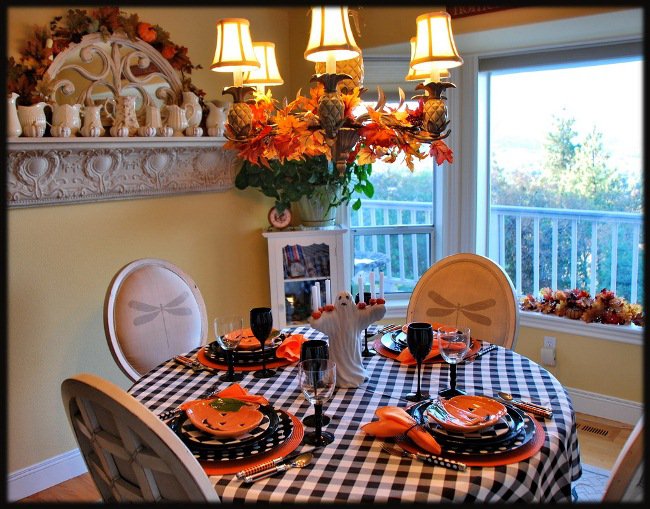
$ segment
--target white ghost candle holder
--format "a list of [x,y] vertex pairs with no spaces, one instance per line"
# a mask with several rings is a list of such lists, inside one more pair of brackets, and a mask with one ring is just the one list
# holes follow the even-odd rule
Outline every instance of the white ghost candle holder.
[[368,378],[362,360],[362,350],[359,336],[368,326],[384,317],[386,311],[383,299],[372,300],[369,306],[363,302],[355,304],[352,296],[347,290],[338,294],[333,304],[324,306],[320,310],[313,312],[309,320],[311,327],[322,332],[329,337],[329,358],[335,362],[337,367],[336,382],[336,387],[347,388],[358,387]]

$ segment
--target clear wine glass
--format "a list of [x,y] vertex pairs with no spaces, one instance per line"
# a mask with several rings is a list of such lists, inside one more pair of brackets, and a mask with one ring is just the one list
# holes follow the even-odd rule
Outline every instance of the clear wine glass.
[[308,401],[315,406],[315,431],[304,434],[303,442],[311,445],[324,446],[334,442],[334,434],[322,430],[322,406],[332,395],[334,391],[336,380],[336,366],[333,361],[326,359],[312,359],[299,362],[299,384],[303,394]]
[[267,369],[266,366],[265,343],[272,331],[273,321],[271,308],[265,307],[258,307],[250,310],[250,326],[253,334],[260,343],[262,348],[262,369],[254,372],[253,376],[256,378],[268,378],[275,375],[275,371],[271,369]]
[[[316,339],[311,339],[302,343],[301,350],[300,361],[303,361],[313,359],[329,359],[329,354],[328,341]],[[316,423],[315,413],[310,415],[306,416],[302,419],[303,424],[310,427],[314,427]],[[322,415],[322,425],[325,426],[330,423],[330,418],[326,415]]]
[[422,393],[421,388],[421,369],[422,363],[431,350],[433,343],[433,331],[431,323],[421,322],[412,322],[408,324],[407,333],[407,344],[410,352],[417,362],[417,392],[406,394],[406,399],[410,401],[417,402],[427,398],[428,394]]
[[239,381],[243,379],[243,373],[235,373],[234,368],[234,351],[237,347],[242,339],[243,335],[243,318],[239,315],[228,315],[230,316],[216,317],[214,320],[214,329],[217,343],[226,353],[228,366],[228,370],[226,374],[220,376],[219,380],[228,382]]
[[466,354],[470,349],[471,342],[470,329],[466,327],[440,327],[437,334],[440,353],[443,358],[450,366],[450,387],[439,392],[439,395],[449,398],[458,395],[465,394],[465,392],[456,388],[457,372],[457,364],[463,360]]

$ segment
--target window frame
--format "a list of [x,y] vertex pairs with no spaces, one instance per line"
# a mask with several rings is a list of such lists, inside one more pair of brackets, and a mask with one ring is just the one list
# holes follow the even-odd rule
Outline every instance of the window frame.
[[[486,88],[479,80],[479,64],[482,59],[524,55],[531,52],[578,49],[585,46],[643,42],[643,9],[628,9],[609,13],[457,35],[456,44],[464,60],[463,65],[451,70],[451,81],[458,85],[448,100],[452,130],[448,144],[454,149],[455,159],[452,171],[441,173],[438,188],[445,195],[460,193],[458,201],[440,205],[441,216],[434,219],[444,232],[437,246],[441,257],[463,250],[488,256],[489,176],[486,161],[489,161],[488,147],[478,139],[479,125],[485,125],[486,119],[479,105]],[[643,344],[643,328],[635,326],[616,326],[614,338],[612,327],[599,324],[588,324],[533,312],[522,312],[520,324],[524,326],[585,335],[602,339]]]

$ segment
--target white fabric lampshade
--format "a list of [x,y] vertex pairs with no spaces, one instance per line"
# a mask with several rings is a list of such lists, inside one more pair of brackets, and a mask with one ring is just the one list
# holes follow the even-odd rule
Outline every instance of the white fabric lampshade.
[[[428,80],[431,75],[431,70],[421,71],[415,71],[411,65],[415,52],[416,37],[412,37],[410,40],[411,55],[411,61],[409,64],[409,69],[408,73],[405,77],[405,80],[409,81]],[[450,78],[450,72],[445,69],[439,69],[439,78]]]
[[337,6],[312,7],[311,14],[311,29],[307,48],[304,53],[304,59],[315,62],[327,62],[329,58],[333,58],[337,61],[351,59],[360,55],[361,51],[355,41],[349,24],[348,7]]
[[278,68],[275,53],[275,44],[270,42],[254,42],[253,46],[255,53],[260,65],[259,69],[244,73],[243,78],[243,84],[251,86],[263,85],[267,86],[274,85],[280,85],[284,83]]
[[456,48],[451,27],[451,17],[447,12],[441,11],[421,15],[416,18],[417,33],[414,53],[410,66],[417,72],[429,72],[433,69],[447,69],[461,65],[463,61]]
[[248,20],[241,18],[225,18],[217,21],[217,43],[213,61],[210,69],[219,72],[224,72],[251,71],[260,67],[254,51],[250,33],[250,25]]

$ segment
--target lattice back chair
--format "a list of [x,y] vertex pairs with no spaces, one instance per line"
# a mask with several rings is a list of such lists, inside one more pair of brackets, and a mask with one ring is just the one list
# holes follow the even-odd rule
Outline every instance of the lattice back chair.
[[83,373],[64,380],[60,386],[65,410],[89,472],[99,491],[104,502],[220,502],[219,498],[211,482],[197,460],[173,431],[142,404],[121,388],[109,381],[93,374]]
[[448,256],[433,264],[421,277],[414,287],[407,309],[407,322],[417,321],[436,322],[452,325],[470,327],[472,337],[514,349],[517,341],[519,321],[519,306],[514,287],[507,273],[497,264],[486,257],[470,253],[461,253]]
[[134,381],[159,364],[178,354],[185,353],[206,343],[208,336],[208,324],[206,308],[201,292],[190,276],[168,261],[150,258],[135,260],[120,269],[111,281],[106,295],[104,309],[104,325],[108,344],[114,359],[123,372]]
[[606,486],[602,502],[638,502],[643,500],[644,490],[644,463],[643,459],[644,453],[644,417],[642,416],[636,424],[618,456],[612,469],[611,475]]

